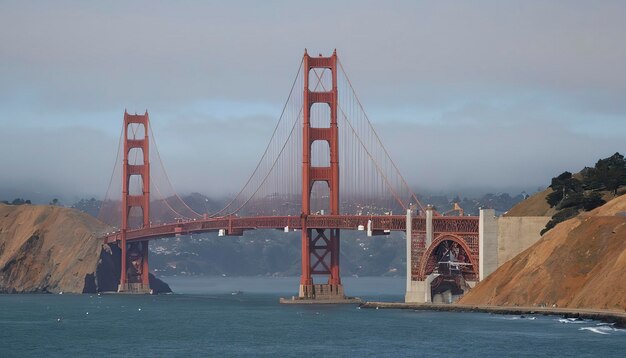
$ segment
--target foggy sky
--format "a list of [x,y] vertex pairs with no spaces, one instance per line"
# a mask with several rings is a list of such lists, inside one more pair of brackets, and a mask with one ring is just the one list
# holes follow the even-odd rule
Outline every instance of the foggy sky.
[[428,191],[458,191],[473,187],[490,191],[536,189],[564,170],[576,171],[618,151],[626,152],[626,2],[536,1],[419,2],[415,1],[323,1],[319,2],[271,1],[158,2],[146,1],[69,2],[1,1],[0,8],[0,194],[19,189],[35,190],[56,197],[104,196],[115,159],[124,110],[141,113],[148,109],[162,160],[175,188],[181,193],[196,191],[212,195],[232,193],[243,185],[259,159],[277,121],[303,53],[330,55],[335,48],[376,130],[404,177],[411,185]]

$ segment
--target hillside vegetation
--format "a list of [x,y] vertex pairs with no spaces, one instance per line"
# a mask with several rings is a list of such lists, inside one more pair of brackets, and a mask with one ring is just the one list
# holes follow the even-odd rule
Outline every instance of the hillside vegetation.
[[618,195],[618,191],[626,185],[626,160],[620,153],[616,153],[608,158],[598,160],[594,167],[584,168],[581,172],[574,175],[567,171],[552,179],[550,187],[551,191],[545,197],[547,204],[556,211],[541,233],[542,235],[551,229],[557,224],[573,217],[584,211],[590,211],[602,205],[607,201]]

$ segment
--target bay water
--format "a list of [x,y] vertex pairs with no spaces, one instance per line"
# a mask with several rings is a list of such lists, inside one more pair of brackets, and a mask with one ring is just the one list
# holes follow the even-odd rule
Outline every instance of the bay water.
[[[626,346],[626,331],[601,322],[571,320],[556,316],[529,315],[517,316],[476,313],[432,312],[428,311],[359,309],[356,305],[280,305],[278,297],[290,297],[297,293],[298,277],[163,277],[176,293],[151,296],[146,295],[44,294],[0,295],[0,357],[81,356],[185,357],[244,356],[295,357],[307,356],[340,357],[442,357],[456,356],[477,357],[556,357],[560,356],[595,357],[622,357]],[[363,278],[347,277],[343,282],[348,294],[375,301],[403,301],[404,278]]]

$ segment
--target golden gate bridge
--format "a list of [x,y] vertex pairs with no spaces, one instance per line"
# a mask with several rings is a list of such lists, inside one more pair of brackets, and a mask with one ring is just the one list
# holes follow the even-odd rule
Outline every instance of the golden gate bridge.
[[[200,213],[191,208],[174,190],[163,166],[152,131],[147,111],[141,115],[124,113],[124,124],[110,185],[99,215],[100,219],[117,229],[102,236],[104,243],[119,245],[122,254],[119,292],[149,292],[148,240],[197,233],[216,232],[221,236],[242,235],[246,230],[273,229],[301,232],[302,270],[298,297],[303,300],[340,300],[345,298],[340,272],[340,230],[360,230],[370,235],[383,235],[395,231],[406,231],[412,258],[408,257],[408,278],[421,280],[438,268],[437,247],[454,245],[464,253],[464,275],[472,280],[478,273],[478,218],[466,216],[444,216],[421,204],[398,170],[375,131],[335,51],[330,57],[310,56],[306,49],[284,107],[269,142],[256,167],[241,189],[223,208],[212,213]],[[327,277],[326,282],[315,284],[312,278]]]

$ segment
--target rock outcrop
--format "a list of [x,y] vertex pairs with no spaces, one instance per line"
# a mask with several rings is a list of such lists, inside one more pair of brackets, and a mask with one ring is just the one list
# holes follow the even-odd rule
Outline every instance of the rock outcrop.
[[[87,214],[71,209],[52,206],[22,205],[16,206],[0,204],[0,292],[9,293],[20,293],[43,292],[54,293],[61,292],[74,293],[115,291],[119,282],[120,250],[114,246],[104,245],[96,238],[110,229],[103,223]],[[151,286],[158,287],[157,291],[170,292],[168,285],[151,276]]]
[[608,309],[622,311],[626,310],[626,229],[626,195],[622,195],[600,207],[559,224],[545,235],[535,244],[504,264],[462,298],[459,303],[474,305],[536,306],[552,306],[574,308]]

